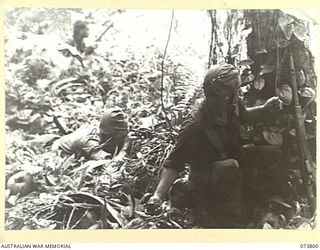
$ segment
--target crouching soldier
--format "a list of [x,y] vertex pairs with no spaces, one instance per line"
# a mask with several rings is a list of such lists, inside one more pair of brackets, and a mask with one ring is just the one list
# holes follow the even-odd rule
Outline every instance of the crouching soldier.
[[124,155],[129,143],[127,137],[128,131],[128,127],[125,115],[120,108],[112,108],[102,114],[100,120],[99,128],[90,126],[78,129],[72,133],[62,137],[54,143],[53,148],[54,149],[60,148],[63,152],[70,154],[75,153],[76,157],[80,157],[82,156],[89,160],[111,159],[117,154],[119,158]]
[[176,145],[164,164],[159,183],[153,195],[149,200],[149,206],[157,206],[165,200],[168,192],[179,175],[179,171],[184,171],[186,163],[190,169],[189,180],[193,187],[189,198],[192,202],[191,206],[194,210],[197,224],[206,228],[228,228],[245,227],[253,212],[252,208],[258,204],[268,205],[263,203],[275,197],[284,197],[285,176],[283,167],[281,150],[273,146],[259,146],[251,148],[243,148],[240,139],[240,123],[255,122],[267,117],[271,117],[281,110],[281,101],[276,97],[269,98],[264,105],[246,109],[239,99],[240,80],[238,72],[232,65],[224,63],[212,67],[206,75],[203,84],[205,99],[197,109],[189,115],[182,127]]

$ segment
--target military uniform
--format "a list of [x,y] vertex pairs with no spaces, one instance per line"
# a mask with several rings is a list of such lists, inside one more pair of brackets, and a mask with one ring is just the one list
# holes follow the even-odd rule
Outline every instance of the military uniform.
[[85,158],[95,160],[112,158],[112,156],[117,154],[122,148],[124,144],[125,137],[115,138],[111,138],[106,143],[101,143],[99,134],[97,128],[93,127],[86,127],[77,130],[70,134],[64,136],[60,139],[59,143],[60,148],[65,152],[69,154],[75,153],[77,157],[85,156]]
[[85,158],[94,160],[105,159],[111,158],[119,153],[127,143],[125,143],[127,136],[128,131],[127,127],[127,123],[124,115],[120,109],[114,108],[115,109],[110,109],[101,115],[99,128],[92,126],[87,126],[79,129],[70,134],[63,136],[59,140],[56,144],[65,152],[70,154],[75,153],[77,157],[85,156]]
[[188,198],[192,202],[188,205],[193,208],[197,220],[197,224],[203,227],[214,228],[228,228],[243,227],[252,213],[252,207],[274,195],[282,193],[283,171],[282,157],[280,149],[270,146],[248,148],[242,148],[240,134],[240,123],[253,122],[281,108],[277,98],[270,98],[264,105],[246,109],[239,99],[240,79],[238,71],[233,65],[224,63],[211,67],[204,78],[203,87],[205,99],[202,103],[186,120],[182,127],[177,143],[165,163],[158,186],[149,201],[151,205],[159,203],[164,199],[164,195],[171,189],[169,194],[172,199],[173,205],[177,205],[172,194],[175,189],[173,184],[179,173],[187,164],[190,168],[189,180],[193,185]]
[[[189,204],[194,210],[197,219],[197,223],[204,227],[216,227],[220,228],[227,227],[243,227],[251,215],[254,205],[262,203],[270,197],[278,194],[282,195],[283,190],[281,186],[284,181],[284,171],[281,150],[273,146],[259,146],[251,148],[242,148],[240,134],[240,123],[246,122],[247,116],[246,110],[240,100],[237,104],[230,106],[228,113],[228,121],[226,125],[220,125],[219,121],[214,119],[208,120],[208,113],[204,102],[193,112],[188,116],[181,129],[176,145],[163,166],[166,168],[173,168],[180,172],[184,169],[187,164],[190,168],[190,174],[189,179],[194,188],[185,198],[190,200]],[[226,159],[236,159],[239,163],[241,169],[233,168],[227,168],[218,172],[214,172],[213,163]],[[217,174],[218,178],[213,182],[213,174]]]

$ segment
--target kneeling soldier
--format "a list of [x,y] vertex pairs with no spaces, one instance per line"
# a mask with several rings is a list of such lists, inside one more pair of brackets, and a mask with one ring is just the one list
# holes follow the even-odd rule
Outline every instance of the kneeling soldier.
[[229,64],[224,63],[213,67],[208,71],[203,84],[205,98],[203,102],[186,120],[181,129],[177,143],[165,163],[158,186],[149,201],[149,206],[160,204],[165,198],[170,188],[177,178],[180,171],[184,170],[186,163],[190,168],[189,180],[194,188],[190,199],[200,226],[205,227],[223,228],[242,227],[247,223],[245,218],[250,217],[252,204],[263,202],[275,196],[283,196],[284,172],[281,150],[272,146],[264,146],[247,149],[241,147],[240,130],[240,123],[253,122],[272,115],[281,110],[281,102],[278,97],[272,97],[263,105],[246,109],[239,99],[240,77],[235,67]]

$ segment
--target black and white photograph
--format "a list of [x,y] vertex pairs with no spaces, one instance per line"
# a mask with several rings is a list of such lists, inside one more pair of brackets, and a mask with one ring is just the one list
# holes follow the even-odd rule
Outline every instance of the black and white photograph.
[[318,24],[310,10],[292,9],[104,9],[93,9],[69,8],[14,7],[5,9],[4,16],[5,146],[5,207],[4,212],[5,230],[142,229],[256,229],[316,230],[316,110],[317,66]]

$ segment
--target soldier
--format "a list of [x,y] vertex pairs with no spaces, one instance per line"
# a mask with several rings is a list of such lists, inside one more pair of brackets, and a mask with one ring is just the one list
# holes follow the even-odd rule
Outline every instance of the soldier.
[[86,48],[85,44],[83,40],[89,36],[89,29],[86,23],[78,20],[73,25],[73,40],[71,41],[70,42],[71,45],[76,46],[77,50],[83,53],[84,51],[85,53]]
[[116,108],[112,108],[102,114],[100,119],[99,130],[95,127],[87,127],[81,128],[70,134],[64,136],[55,142],[53,149],[58,147],[66,153],[70,154],[75,153],[77,157],[83,156],[88,159],[94,160],[105,159],[109,159],[118,154],[120,151],[124,154],[128,144],[127,140],[128,128],[125,116],[121,109]]
[[273,197],[283,196],[284,171],[281,150],[273,146],[259,146],[251,148],[242,148],[240,137],[240,123],[255,122],[279,112],[282,108],[282,104],[278,97],[272,97],[263,105],[246,109],[239,99],[240,79],[238,71],[231,64],[223,63],[212,67],[207,73],[203,84],[205,99],[197,109],[189,115],[182,127],[176,145],[166,161],[162,170],[161,177],[155,192],[148,202],[149,207],[156,207],[164,201],[169,190],[187,163],[190,169],[189,180],[193,187],[189,199],[199,225],[206,228],[226,228],[243,227],[253,211],[254,204],[264,204]]
[[[93,54],[96,47],[97,46],[93,45],[87,46],[84,41],[85,38],[89,37],[89,29],[87,23],[83,21],[77,20],[73,25],[73,35],[71,40],[70,38],[67,42],[67,44],[76,47],[77,51],[86,55],[90,55]],[[65,56],[70,56],[70,51],[69,53],[65,51],[63,52]]]

